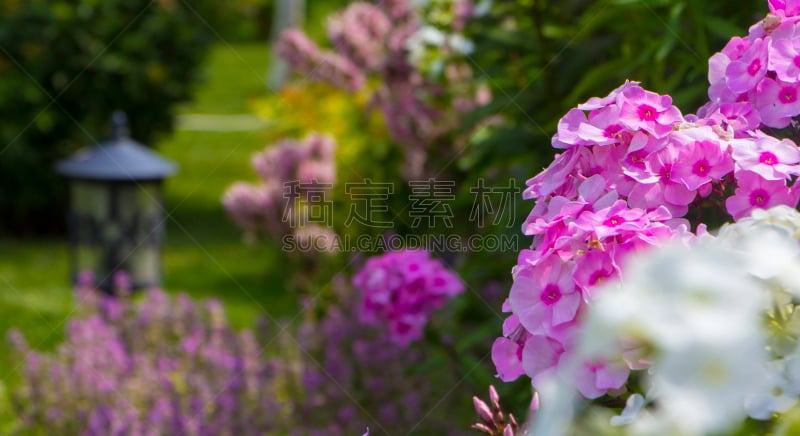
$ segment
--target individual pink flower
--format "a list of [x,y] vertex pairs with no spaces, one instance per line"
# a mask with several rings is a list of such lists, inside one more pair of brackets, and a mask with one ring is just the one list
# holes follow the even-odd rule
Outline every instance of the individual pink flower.
[[584,103],[577,106],[578,109],[588,111],[599,109],[610,105],[616,102],[619,96],[629,88],[638,87],[640,82],[626,80],[624,83],[612,91],[605,97],[593,97],[589,99]]
[[774,14],[778,15],[782,15],[786,17],[790,17],[800,15],[800,1],[796,0],[768,0],[769,6],[770,11]]
[[682,116],[680,112],[672,103],[671,97],[661,95],[645,90],[638,86],[626,88],[618,99],[621,107],[620,114],[620,123],[633,130],[644,130],[658,138],[666,136],[672,129],[672,125],[682,120]]
[[741,58],[746,50],[751,46],[751,40],[737,36],[733,36],[726,44],[720,52],[726,56],[731,60],[737,60]]
[[[674,151],[675,147],[669,145],[669,137],[659,139],[645,134],[637,134],[631,143],[626,154],[620,163],[625,174],[640,183],[654,183],[659,181],[659,174],[653,170],[651,161],[656,156],[655,153],[669,146]],[[678,157],[670,155],[669,159],[675,159]]]
[[621,143],[600,147],[594,147],[585,159],[588,168],[584,172],[586,176],[592,177],[596,175],[602,176],[605,181],[607,192],[614,191],[619,195],[627,196],[635,182],[632,178],[625,174],[622,168],[621,162],[625,160],[627,155],[627,146]]
[[598,109],[590,112],[587,122],[582,123],[579,127],[577,132],[578,138],[588,143],[596,145],[607,145],[617,143],[621,141],[621,137],[624,133],[624,127],[619,120],[620,108],[616,105],[612,105],[605,108]]
[[570,201],[568,198],[562,196],[552,197],[549,203],[541,203],[546,206],[546,211],[533,209],[522,228],[523,234],[531,236],[546,233],[547,230],[560,226],[561,227],[565,226],[564,222],[575,218],[578,214],[584,210],[586,203]]
[[645,182],[634,186],[629,195],[628,202],[633,207],[645,209],[651,209],[663,206],[667,208],[673,216],[684,216],[689,206],[696,196],[696,192],[689,190],[677,177],[680,172],[678,168],[685,164],[679,160],[679,148],[672,143],[666,147],[648,156],[647,165],[650,172],[656,176],[658,181],[653,183],[648,180],[641,180]]
[[531,335],[525,342],[522,352],[522,363],[526,374],[531,377],[534,388],[538,387],[543,380],[546,380],[557,373],[558,363],[565,350],[563,344],[552,338],[542,335]]
[[587,123],[587,118],[585,113],[577,108],[573,108],[563,117],[559,121],[556,135],[553,136],[552,142],[553,148],[567,148],[576,145],[591,145],[578,137],[578,130],[582,124]]
[[582,298],[575,285],[569,265],[565,265],[558,256],[550,256],[532,268],[524,267],[517,272],[509,297],[509,302],[512,310],[519,318],[519,322],[531,333],[546,333],[551,327],[571,321],[575,318]]
[[594,399],[606,394],[610,390],[619,389],[623,387],[627,381],[630,371],[624,362],[610,362],[603,360],[594,360],[585,362],[579,366],[577,372],[574,376],[574,385],[585,398]]
[[679,159],[680,165],[673,166],[673,177],[685,185],[688,190],[695,191],[713,180],[719,180],[725,175],[733,171],[734,167],[733,160],[728,152],[717,142],[708,139],[691,142],[683,146],[679,152]]
[[768,52],[769,44],[763,39],[757,39],[743,52],[741,58],[733,61],[726,67],[726,83],[728,88],[735,93],[743,93],[755,88],[756,84],[764,77],[767,71],[768,63]]
[[575,168],[578,161],[586,151],[583,147],[575,147],[566,150],[555,158],[548,168],[526,182],[527,187],[523,193],[523,199],[529,199],[537,197],[545,197],[559,190],[572,181],[569,175]]
[[772,79],[768,77],[763,79],[757,88],[755,96],[755,105],[759,111],[761,118],[765,125],[777,128],[782,128],[788,126],[792,117],[800,113],[800,84],[796,83],[790,83]]
[[766,180],[756,173],[749,171],[741,171],[736,174],[737,187],[734,195],[726,199],[726,209],[735,220],[749,216],[753,209],[767,209],[782,204],[794,208],[798,203],[797,195],[791,192],[784,180]]
[[778,79],[785,82],[797,82],[800,77],[800,39],[794,35],[800,35],[798,29],[799,23],[785,23],[792,27],[786,38],[776,39],[773,38],[772,48],[770,52],[769,63],[769,69],[775,71]]
[[722,101],[733,102],[738,94],[731,92],[728,88],[726,82],[726,71],[731,59],[725,53],[719,52],[711,56],[708,61],[709,69],[708,76],[709,84],[708,95],[711,103],[716,104]]
[[610,207],[596,211],[588,211],[581,214],[575,222],[575,226],[580,229],[587,231],[593,231],[599,239],[613,236],[625,230],[642,230],[648,223],[645,210],[639,209],[630,209],[627,202],[623,200],[618,200]]
[[611,248],[610,252],[615,268],[620,271],[624,272],[627,261],[633,256],[672,240],[679,240],[690,242],[695,236],[688,231],[688,226],[683,228],[681,224],[672,224],[670,221],[660,222],[652,222],[643,230],[636,232],[627,232],[621,235],[617,239]]
[[[518,318],[515,314],[511,314],[504,321],[502,327],[503,336],[495,340],[492,347],[492,358],[499,378],[504,381],[513,381],[525,372],[522,366],[522,351],[529,334],[520,324]],[[510,312],[511,310],[508,299],[506,299],[502,306],[503,312]]]
[[733,141],[733,156],[738,168],[759,174],[763,178],[769,180],[780,180],[787,179],[794,175],[800,174],[800,166],[797,165],[800,160],[800,149],[789,139],[779,139],[759,133],[754,141]]
[[597,174],[592,176],[581,182],[578,188],[578,197],[577,202],[585,204],[594,210],[602,209],[611,206],[617,198],[617,195],[613,188],[611,188],[605,178],[601,175]]
[[760,113],[747,101],[742,101],[738,102],[726,102],[717,104],[710,102],[698,111],[698,115],[702,118],[701,123],[705,125],[717,125],[725,129],[731,128],[735,132],[743,132],[756,129],[761,123]]
[[496,369],[498,378],[505,382],[509,382],[515,380],[525,373],[522,363],[522,353],[524,345],[505,337],[499,337],[494,341],[491,351],[492,359]]
[[564,222],[574,220],[583,210],[599,210],[610,206],[619,198],[615,190],[609,188],[602,175],[595,175],[581,182],[578,188],[578,198],[574,201],[562,196],[552,197],[548,203],[541,202],[541,205],[546,206],[546,212],[541,208],[534,208],[523,226],[523,233],[527,235],[535,235],[545,233],[545,231],[559,225]]
[[593,289],[608,279],[618,277],[619,274],[613,263],[611,256],[606,252],[599,250],[591,250],[577,260],[575,271],[573,275],[575,282],[582,290],[587,300],[593,299]]

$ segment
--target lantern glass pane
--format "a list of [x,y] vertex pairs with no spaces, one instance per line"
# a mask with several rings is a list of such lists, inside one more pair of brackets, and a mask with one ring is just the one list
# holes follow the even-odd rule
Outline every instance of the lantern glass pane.
[[123,267],[130,275],[134,285],[150,285],[158,283],[160,278],[160,242],[162,238],[160,182],[139,182],[135,184],[122,185],[118,189],[118,218],[125,233],[124,242],[121,246],[121,254],[125,260]]
[[104,250],[103,223],[109,222],[109,214],[110,194],[107,186],[99,183],[78,180],[72,182],[71,191],[72,219],[73,220],[71,232],[74,245],[75,265],[74,275],[84,271],[91,271],[97,276],[102,273],[104,257]]
[[73,182],[71,193],[72,210],[83,216],[89,216],[99,221],[103,221],[108,219],[110,200],[109,190],[107,186],[100,183],[77,180]]
[[159,265],[160,257],[159,248],[150,244],[142,244],[130,258],[128,265],[130,269],[130,274],[134,283],[144,285],[153,285],[157,283],[160,275]]

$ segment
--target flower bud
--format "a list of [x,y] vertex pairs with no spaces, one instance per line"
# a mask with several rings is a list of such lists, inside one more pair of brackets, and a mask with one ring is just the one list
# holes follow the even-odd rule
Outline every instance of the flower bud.
[[500,411],[499,396],[496,390],[493,385],[490,385],[489,390],[489,394],[492,407],[495,411]]
[[492,424],[494,423],[493,415],[491,411],[487,405],[481,400],[477,396],[473,396],[473,404],[478,415],[484,422]]

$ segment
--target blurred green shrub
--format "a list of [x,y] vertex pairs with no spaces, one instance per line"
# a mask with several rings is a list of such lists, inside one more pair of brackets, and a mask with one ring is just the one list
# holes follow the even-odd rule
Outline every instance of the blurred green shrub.
[[121,109],[128,113],[134,138],[148,144],[172,127],[174,105],[190,96],[191,87],[199,77],[199,66],[208,48],[230,19],[222,12],[227,6],[213,0],[24,0],[0,0],[0,114],[0,196],[3,212],[0,216],[0,233],[15,231],[57,231],[62,228],[65,197],[63,184],[53,172],[52,163],[79,148],[103,139],[112,110]]
[[656,92],[673,96],[674,102],[687,113],[693,112],[706,101],[708,57],[723,47],[731,36],[746,34],[748,26],[768,13],[766,1],[749,2],[670,0],[570,0],[558,2],[546,2],[538,0],[480,1],[482,17],[468,21],[466,34],[476,44],[470,63],[476,76],[485,79],[494,96],[493,102],[475,113],[467,123],[468,128],[489,114],[500,114],[507,121],[500,128],[482,131],[459,164],[471,173],[489,170],[510,169],[523,178],[530,177],[549,162],[554,151],[548,146],[557,122],[570,108],[592,96],[604,96],[628,79],[642,82],[643,87]]

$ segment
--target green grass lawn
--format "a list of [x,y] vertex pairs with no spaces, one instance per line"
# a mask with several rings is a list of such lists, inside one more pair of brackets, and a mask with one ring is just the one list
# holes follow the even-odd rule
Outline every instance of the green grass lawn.
[[[170,292],[186,292],[197,298],[218,297],[225,303],[231,324],[238,327],[251,325],[258,316],[284,317],[294,315],[297,310],[296,296],[285,290],[286,259],[275,246],[264,243],[244,245],[241,233],[227,217],[221,205],[221,197],[227,186],[237,180],[254,180],[256,176],[249,164],[252,153],[264,148],[266,130],[211,132],[179,130],[158,142],[156,149],[181,167],[178,174],[166,181],[166,208],[170,215],[164,252],[164,288]],[[51,348],[63,338],[64,322],[73,309],[73,295],[68,279],[68,247],[64,240],[25,239],[0,241],[0,333],[5,337],[10,327],[20,327],[34,348]],[[263,79],[270,59],[267,43],[252,44],[218,45],[210,54],[205,72],[207,82],[197,88],[193,101],[178,108],[180,114],[247,114],[249,100],[267,94]],[[0,342],[0,380],[14,382],[18,363],[10,358],[5,340]]]
[[218,44],[211,52],[207,62],[208,68],[204,69],[202,74],[204,81],[196,91],[193,100],[184,104],[179,107],[179,112],[188,113],[217,114],[239,114],[248,112],[248,99],[264,95],[267,91],[265,85],[265,77],[269,63],[269,45],[266,41],[260,43],[234,44],[230,45],[223,43]]

